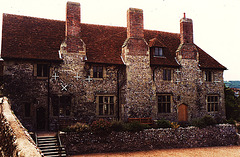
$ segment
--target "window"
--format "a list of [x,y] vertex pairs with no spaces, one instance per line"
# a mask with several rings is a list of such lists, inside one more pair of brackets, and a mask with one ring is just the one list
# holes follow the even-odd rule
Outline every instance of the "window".
[[163,53],[163,48],[157,47],[155,47],[154,52],[154,56],[158,56],[163,57],[164,56]]
[[25,117],[30,117],[31,115],[31,104],[29,103],[25,103],[24,106],[25,113]]
[[48,77],[48,74],[49,70],[47,69],[49,69],[47,64],[34,64],[34,76],[37,76],[39,78],[44,78]]
[[213,73],[210,71],[205,71],[205,80],[208,82],[212,82],[213,78]]
[[170,81],[171,81],[171,75],[172,71],[169,69],[163,69],[163,80]]
[[101,66],[93,66],[93,78],[103,78],[103,67]]
[[219,101],[219,96],[207,96],[207,111],[210,112],[218,111]]
[[165,95],[158,95],[158,113],[170,113],[171,111],[171,97],[173,97],[169,94]]
[[114,96],[98,96],[98,115],[103,116],[103,115],[107,116],[110,115],[114,115],[115,111],[115,105]]
[[52,99],[52,112],[53,116],[70,116],[71,108],[71,97],[69,96],[53,96]]

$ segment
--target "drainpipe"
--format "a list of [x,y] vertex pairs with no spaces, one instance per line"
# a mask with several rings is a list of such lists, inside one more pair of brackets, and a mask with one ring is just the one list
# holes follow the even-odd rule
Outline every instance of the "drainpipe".
[[118,100],[117,106],[118,110],[117,111],[117,116],[118,122],[120,119],[120,111],[119,113],[120,109],[120,95],[119,97],[120,93],[119,80],[119,74],[120,70],[118,67],[117,74],[117,102]]
[[50,72],[51,62],[50,65],[48,67],[48,116],[47,114],[48,118],[47,117],[48,120],[48,132],[50,129]]

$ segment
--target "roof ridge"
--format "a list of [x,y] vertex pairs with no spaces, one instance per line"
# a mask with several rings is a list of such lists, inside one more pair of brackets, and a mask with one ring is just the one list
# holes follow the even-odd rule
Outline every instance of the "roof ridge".
[[[65,20],[47,19],[49,18],[39,17],[29,16],[25,15],[21,15],[9,13],[3,13],[3,16],[7,15],[5,16],[11,15],[9,16],[23,17],[36,19],[43,20],[53,21],[60,22],[65,22]],[[123,28],[127,29],[127,26],[114,26],[102,24],[96,24],[86,23],[82,23],[80,24],[88,25],[99,26],[106,27],[119,28]],[[156,30],[144,29],[144,31],[148,31],[155,32],[153,31],[157,32],[162,33],[174,34],[179,35],[180,33],[169,32],[165,31]]]
[[62,20],[50,19],[42,17],[38,17],[23,15],[21,15],[9,13],[3,13],[3,16],[12,16],[21,17],[30,18],[42,20],[54,21],[61,22],[65,22],[65,20]]

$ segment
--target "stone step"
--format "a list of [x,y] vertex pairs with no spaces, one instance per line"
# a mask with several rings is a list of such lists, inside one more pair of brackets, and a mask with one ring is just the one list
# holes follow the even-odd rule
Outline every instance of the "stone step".
[[38,146],[39,148],[53,146],[58,146],[58,144],[56,143],[45,143],[41,144],[38,144]]
[[[55,149],[60,147],[57,145],[53,145],[51,146],[41,146],[41,150],[48,149]],[[39,145],[38,147],[40,148]]]
[[[58,154],[56,155],[43,155],[46,157],[59,157],[60,155]],[[64,154],[62,154],[61,153],[61,157],[66,157],[68,155]]]
[[55,157],[60,156],[61,153],[61,156],[67,156],[66,153],[65,149],[64,147],[60,147],[58,141],[58,139],[54,136],[40,136],[42,137],[37,137],[38,146],[44,155],[44,156],[49,157]]
[[55,155],[59,155],[60,157],[60,153],[63,154],[65,154],[65,151],[60,151],[62,152],[56,151],[58,152],[45,152],[43,153],[45,157],[46,156]]
[[38,140],[45,140],[58,139],[56,137],[52,136],[47,137],[43,136],[45,137],[37,137]]
[[60,147],[56,147],[54,148],[50,148],[42,149],[43,154],[44,152],[48,152],[53,151],[51,152],[57,151],[61,151],[59,150],[64,151],[65,151],[65,148],[61,148],[60,150]]
[[38,141],[38,144],[51,143],[57,143],[59,142],[55,139],[56,140],[46,140]]

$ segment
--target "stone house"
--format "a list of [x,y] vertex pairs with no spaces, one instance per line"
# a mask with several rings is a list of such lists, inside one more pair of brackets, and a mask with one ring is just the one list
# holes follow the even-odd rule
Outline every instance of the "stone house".
[[180,21],[180,34],[159,31],[145,30],[143,26],[143,10],[131,8],[127,11],[127,28],[121,27],[97,25],[81,23],[80,3],[67,2],[66,21],[61,21],[9,14],[3,14],[2,43],[1,55],[4,86],[4,93],[11,101],[12,107],[15,113],[28,130],[55,130],[62,126],[78,121],[88,123],[98,118],[116,119],[125,121],[130,117],[151,117],[156,120],[162,118],[174,121],[189,121],[207,114],[225,118],[224,86],[223,77],[223,71],[227,69],[199,47],[193,41],[193,27],[192,20],[184,16]]

